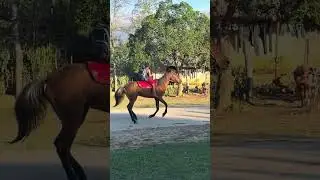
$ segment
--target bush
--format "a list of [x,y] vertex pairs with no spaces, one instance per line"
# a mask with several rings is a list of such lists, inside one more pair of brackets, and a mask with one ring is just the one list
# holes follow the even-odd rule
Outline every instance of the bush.
[[[129,81],[129,77],[125,76],[120,76],[118,77],[117,78],[117,86],[118,88],[123,86],[127,84]],[[110,82],[111,80],[111,84],[110,86],[112,91],[115,91],[114,82],[114,77],[111,77]]]
[[29,75],[30,80],[39,79],[40,79],[47,76],[52,70],[56,68],[56,49],[48,44],[48,46],[38,47],[34,49],[28,49],[25,53],[27,62],[25,65],[28,67],[24,68],[25,70],[25,75]]
[[127,84],[129,80],[129,77],[127,76],[122,76],[118,77],[118,86],[123,86]]
[[164,95],[167,96],[176,96],[176,94],[177,96],[178,86],[169,85],[167,89],[166,90]]
[[6,88],[5,83],[7,79],[4,79],[10,77],[7,75],[11,73],[10,72],[8,69],[8,65],[10,58],[10,53],[8,49],[2,48],[0,50],[0,95],[4,95],[6,91]]

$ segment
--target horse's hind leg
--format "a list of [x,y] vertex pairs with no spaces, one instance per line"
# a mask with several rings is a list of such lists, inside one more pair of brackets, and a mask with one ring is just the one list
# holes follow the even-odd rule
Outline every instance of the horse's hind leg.
[[79,111],[80,110],[74,110],[67,112],[67,110],[60,111],[56,111],[61,121],[62,125],[62,127],[59,134],[55,140],[54,145],[55,143],[57,153],[60,159],[68,178],[68,180],[86,180],[87,178],[83,169],[79,163],[75,160],[71,153],[71,147],[74,140],[78,131],[84,120],[89,108],[87,105],[85,108]]
[[160,100],[159,101],[163,103],[165,106],[165,110],[163,114],[162,115],[163,118],[167,113],[167,109],[168,105],[167,104],[163,99],[162,97],[158,99]]
[[156,97],[155,99],[156,105],[156,110],[153,115],[152,113],[149,117],[149,118],[153,118],[157,113],[159,110],[159,101]]
[[133,96],[135,97],[128,97],[129,101],[129,105],[128,103],[127,108],[129,112],[131,119],[134,123],[135,125],[137,122],[137,117],[135,113],[134,113],[132,109],[133,109],[134,104],[137,98],[137,96]]

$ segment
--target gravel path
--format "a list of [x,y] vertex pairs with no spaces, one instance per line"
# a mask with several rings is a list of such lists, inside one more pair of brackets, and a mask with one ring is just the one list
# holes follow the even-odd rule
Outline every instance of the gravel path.
[[308,139],[304,140],[287,139],[287,140],[276,141],[276,140],[244,142],[238,144],[226,145],[214,145],[212,159],[213,167],[212,171],[213,175],[213,179],[220,180],[272,180],[320,180],[320,140],[312,140]]
[[111,113],[111,150],[132,147],[139,147],[149,145],[176,142],[194,142],[208,139],[210,132],[210,125],[209,127],[210,115],[209,106],[201,106],[199,107],[177,108],[169,108],[168,113],[165,117],[161,117],[161,113],[163,112],[163,107],[159,111],[159,115],[151,119],[147,118],[149,114],[153,113],[154,108],[135,109],[134,110],[138,117],[138,124],[132,124],[129,114],[127,112],[121,111]]
[[168,127],[164,127],[148,128],[132,130],[125,130],[113,132],[111,138],[111,150],[131,147],[135,147],[133,148],[149,145],[176,142],[195,142],[203,140],[209,139],[210,133],[210,128],[209,123],[205,125],[190,125],[184,126]]

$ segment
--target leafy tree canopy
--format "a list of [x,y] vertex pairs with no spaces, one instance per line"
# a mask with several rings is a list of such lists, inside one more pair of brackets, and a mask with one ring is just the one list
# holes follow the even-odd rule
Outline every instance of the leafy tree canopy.
[[160,64],[166,64],[175,65],[179,67],[189,67],[202,68],[209,67],[209,56],[210,38],[209,29],[210,27],[209,22],[209,18],[204,14],[194,10],[189,4],[182,2],[179,4],[174,4],[171,0],[167,0],[159,3],[159,6],[155,13],[146,17],[142,20],[141,27],[137,29],[134,34],[130,34],[128,43],[129,51],[129,60],[128,64],[133,70],[137,71],[142,63],[148,62],[156,66]]

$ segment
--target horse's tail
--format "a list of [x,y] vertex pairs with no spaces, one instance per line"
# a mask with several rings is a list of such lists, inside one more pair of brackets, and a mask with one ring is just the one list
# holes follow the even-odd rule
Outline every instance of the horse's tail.
[[30,135],[30,133],[40,125],[40,121],[44,118],[46,114],[47,104],[47,100],[45,94],[45,81],[37,81],[31,83],[26,86],[18,96],[15,103],[15,112],[16,118],[18,125],[18,133],[15,139],[8,143],[12,144],[17,142],[23,140]]
[[125,93],[125,88],[124,87],[120,87],[120,89],[119,87],[115,93],[115,97],[114,95],[116,103],[114,106],[115,108],[117,106],[123,101]]

